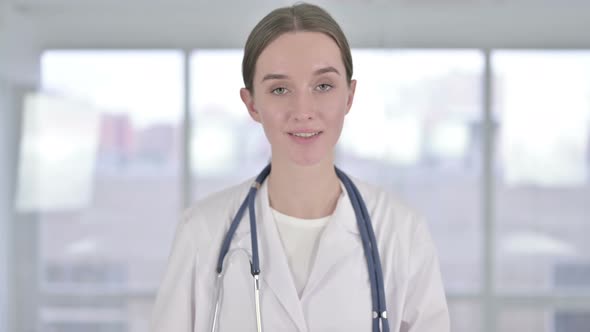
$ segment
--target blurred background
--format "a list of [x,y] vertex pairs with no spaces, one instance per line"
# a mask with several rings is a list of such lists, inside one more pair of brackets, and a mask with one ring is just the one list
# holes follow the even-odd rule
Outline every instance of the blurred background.
[[[171,0],[0,0],[0,332],[146,332],[150,311],[181,211],[198,198],[255,175],[269,158],[270,150],[261,128],[250,119],[239,98],[242,47],[252,26],[271,9],[292,2],[264,0],[241,1]],[[454,332],[590,332],[590,19],[590,3],[580,0],[334,0],[316,2],[330,11],[343,28],[353,48],[357,94],[337,149],[337,164],[352,175],[396,193],[426,216],[438,248]]]

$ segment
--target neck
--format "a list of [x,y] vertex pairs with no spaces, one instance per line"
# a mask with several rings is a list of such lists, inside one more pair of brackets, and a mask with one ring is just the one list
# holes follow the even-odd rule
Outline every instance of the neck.
[[325,217],[332,214],[336,206],[341,190],[340,183],[338,178],[334,169],[333,161],[321,162],[317,165],[304,167],[292,164],[278,162],[273,160],[271,163],[271,172],[268,179],[268,192],[271,207],[282,213],[293,217],[305,219],[315,219]]

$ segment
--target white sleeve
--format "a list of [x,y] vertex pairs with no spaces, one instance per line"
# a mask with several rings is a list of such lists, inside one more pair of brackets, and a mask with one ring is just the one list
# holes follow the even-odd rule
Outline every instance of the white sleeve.
[[150,332],[192,332],[194,326],[195,298],[194,300],[195,278],[195,271],[197,255],[197,250],[194,237],[195,233],[191,231],[191,224],[187,219],[188,211],[177,227],[172,249],[164,276],[159,288],[154,306],[152,312],[150,327]]
[[450,321],[445,293],[440,272],[440,267],[435,247],[428,230],[426,224],[423,220],[419,220],[411,240],[409,264],[409,278],[400,332],[450,332]]

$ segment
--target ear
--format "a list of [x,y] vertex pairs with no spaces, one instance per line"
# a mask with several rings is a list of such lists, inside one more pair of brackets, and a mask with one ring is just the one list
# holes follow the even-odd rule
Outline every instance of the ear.
[[246,88],[241,88],[240,91],[240,96],[249,113],[253,120],[257,122],[261,123],[260,115],[256,109],[254,105],[254,99],[252,93]]
[[344,114],[348,114],[353,103],[355,92],[357,80],[351,80],[350,84],[348,88],[349,91],[348,92],[346,108],[346,113]]

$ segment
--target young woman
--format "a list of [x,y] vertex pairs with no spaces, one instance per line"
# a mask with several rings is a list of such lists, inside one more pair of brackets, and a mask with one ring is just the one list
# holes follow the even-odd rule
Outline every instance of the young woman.
[[240,95],[252,119],[261,124],[272,148],[271,162],[258,177],[199,201],[188,210],[178,227],[167,270],[159,291],[153,313],[151,328],[155,332],[224,331],[385,331],[446,332],[450,330],[448,312],[435,249],[425,223],[410,210],[384,191],[347,176],[334,166],[334,149],[341,133],[344,119],[352,106],[356,83],[352,78],[352,59],[348,43],[341,29],[328,13],[314,5],[298,4],[291,7],[276,9],[261,20],[251,33],[246,43],[243,64],[244,87]]

